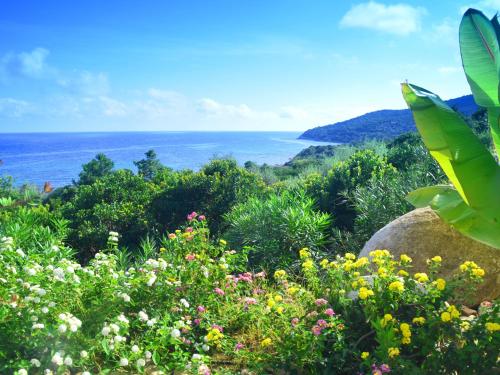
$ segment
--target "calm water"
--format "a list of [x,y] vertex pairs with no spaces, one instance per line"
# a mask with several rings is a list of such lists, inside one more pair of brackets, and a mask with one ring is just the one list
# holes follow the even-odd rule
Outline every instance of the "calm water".
[[69,183],[78,176],[82,165],[90,160],[99,152],[103,152],[115,162],[115,167],[135,169],[132,161],[142,159],[147,150],[154,149],[163,164],[175,169],[197,169],[214,156],[232,156],[241,164],[249,160],[259,163],[282,164],[306,147],[325,143],[295,139],[301,134],[294,132],[129,132],[115,133],[42,133],[20,134],[0,134],[0,159],[4,162],[0,167],[0,174],[13,176],[18,184],[26,182],[41,184],[48,180],[55,186],[61,186]]

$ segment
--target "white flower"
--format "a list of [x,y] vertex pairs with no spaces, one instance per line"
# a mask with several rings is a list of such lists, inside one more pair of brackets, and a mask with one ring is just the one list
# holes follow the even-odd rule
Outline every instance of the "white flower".
[[53,363],[59,366],[61,366],[63,363],[63,359],[60,353],[58,352],[56,352],[52,358],[51,360],[52,362]]
[[143,321],[147,321],[149,319],[147,314],[142,310],[138,313],[138,315],[140,320]]
[[54,252],[58,252],[59,251],[59,247],[57,245],[53,245],[51,248]]
[[203,343],[202,348],[204,351],[209,351],[210,349],[209,345],[205,344],[204,345]]
[[41,288],[39,289],[37,289],[36,292],[39,296],[43,296],[47,294],[45,293],[47,293],[45,289]]
[[51,301],[52,302],[49,302],[48,306],[51,307],[55,307],[56,305],[56,303]]
[[61,324],[60,326],[59,324],[58,331],[60,333],[65,333],[67,330],[67,326],[65,324]]
[[179,338],[181,336],[181,332],[177,329],[175,329],[175,328],[171,330],[171,336],[174,338]]
[[120,328],[117,324],[113,323],[109,325],[109,326],[114,333],[118,333],[120,329]]
[[53,374],[52,370],[48,369],[45,369],[44,374],[45,375],[53,375]]
[[19,369],[17,373],[19,375],[28,375],[28,373],[26,369]]
[[47,314],[49,312],[49,308],[47,307],[43,307],[41,310],[42,313]]
[[155,282],[157,278],[155,274],[153,274],[149,279],[147,283],[147,285],[151,287]]
[[104,326],[101,332],[101,334],[104,336],[108,336],[111,331],[111,330],[108,326]]
[[156,318],[154,318],[149,320],[148,320],[146,324],[150,327],[154,326],[156,323]]
[[32,366],[36,367],[40,367],[41,366],[41,362],[38,359],[34,358],[30,360],[30,362]]
[[71,357],[69,356],[67,356],[64,360],[64,364],[67,366],[71,366],[73,363],[73,361]]
[[126,323],[124,324],[129,324],[129,320],[126,318],[124,314],[120,314],[117,319],[121,322]]
[[199,360],[203,357],[199,354],[195,353],[194,355],[193,353],[192,359],[195,360]]
[[31,321],[34,322],[38,321],[38,317],[36,316],[31,316]]
[[133,345],[131,349],[132,352],[135,353],[139,352],[139,347],[137,345]]
[[180,303],[186,307],[186,308],[190,308],[188,307],[190,306],[187,300],[183,298],[181,300],[180,298]]
[[119,363],[121,367],[122,366],[123,367],[128,366],[129,362],[127,358],[121,358]]
[[81,375],[91,375],[91,373],[87,371],[84,371],[84,373],[83,371]]
[[88,356],[88,352],[84,350],[83,349],[80,353],[80,357],[83,358],[87,358]]
[[58,267],[53,270],[53,274],[54,278],[60,281],[64,281],[65,279],[64,280],[65,275],[65,271],[61,268]]
[[33,276],[36,275],[36,270],[31,268],[27,268],[26,271],[29,276]]
[[125,293],[123,293],[122,292],[121,297],[125,302],[130,302],[131,299],[130,296]]
[[16,252],[20,257],[24,257],[26,256],[22,249],[17,249]]
[[150,351],[146,350],[144,354],[145,354],[146,359],[151,359],[152,355],[152,353]]
[[37,324],[33,324],[32,328],[33,330],[38,329],[43,329],[45,327],[44,324],[40,323],[35,323]]
[[137,366],[140,367],[144,367],[146,363],[147,362],[143,359],[141,358],[137,360]]

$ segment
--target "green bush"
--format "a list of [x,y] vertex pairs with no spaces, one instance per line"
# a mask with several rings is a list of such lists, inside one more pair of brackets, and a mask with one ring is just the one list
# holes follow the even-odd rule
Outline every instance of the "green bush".
[[251,198],[247,201],[235,207],[224,217],[229,224],[229,229],[225,235],[232,245],[240,248],[244,246],[250,247],[249,259],[252,266],[259,266],[272,269],[280,266],[287,267],[297,260],[297,250],[303,247],[307,247],[316,252],[324,249],[326,243],[327,231],[330,222],[328,214],[319,213],[314,210],[315,205],[313,200],[301,192],[284,191],[280,194],[273,193],[265,199],[257,198]]

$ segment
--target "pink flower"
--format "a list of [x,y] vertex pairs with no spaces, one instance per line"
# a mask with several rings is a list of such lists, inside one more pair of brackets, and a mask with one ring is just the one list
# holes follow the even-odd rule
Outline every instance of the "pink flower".
[[322,328],[316,325],[312,327],[312,331],[315,336],[319,336],[321,334],[322,330]]
[[201,322],[201,319],[197,318],[195,319],[194,320],[194,324],[198,326]]
[[297,318],[293,318],[291,321],[292,326],[294,327],[299,323],[299,319]]
[[213,329],[215,329],[219,331],[219,332],[223,332],[223,328],[220,326],[215,324],[210,327]]
[[191,227],[187,227],[185,230],[186,233],[189,233],[193,232],[193,228]]
[[328,301],[322,298],[318,299],[315,302],[316,305],[319,306],[325,305],[329,302]]
[[246,296],[245,301],[244,299],[245,304],[249,305],[253,305],[257,303],[257,300],[255,298],[247,297]]
[[205,215],[199,215],[198,218],[199,221],[203,221],[207,219],[206,218]]
[[244,345],[243,344],[238,342],[235,346],[235,350],[240,350],[244,348]]
[[197,215],[197,213],[196,212],[192,212],[192,213],[187,215],[187,220],[190,221],[194,220],[194,219]]
[[185,258],[188,261],[192,261],[196,259],[196,255],[194,254],[187,254]]
[[327,322],[323,319],[319,319],[317,322],[317,325],[322,328],[326,327],[327,326]]
[[383,373],[387,373],[391,372],[391,371],[390,367],[386,364],[382,364],[380,367],[381,372]]
[[205,307],[200,305],[200,306],[197,307],[197,311],[201,313],[202,313],[206,311]]
[[325,310],[325,313],[326,315],[331,317],[331,316],[335,315],[335,313],[333,309],[331,308],[329,308]]
[[264,278],[266,277],[266,273],[263,271],[260,272],[255,274],[255,277],[258,278]]
[[174,233],[169,233],[168,236],[169,239],[175,239],[176,238],[176,234]]
[[222,289],[218,288],[215,288],[214,291],[215,293],[222,296],[223,295],[225,295],[225,293]]

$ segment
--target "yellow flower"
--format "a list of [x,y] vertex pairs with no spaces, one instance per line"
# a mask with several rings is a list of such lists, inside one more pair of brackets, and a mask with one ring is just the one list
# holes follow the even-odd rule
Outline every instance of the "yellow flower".
[[374,295],[374,293],[372,290],[368,289],[365,287],[361,287],[359,290],[359,298],[361,298],[363,300],[367,299],[369,297]]
[[464,321],[460,323],[460,328],[461,326],[462,331],[465,331],[469,330],[470,326],[470,323],[468,321]]
[[390,347],[388,350],[388,354],[390,358],[393,358],[399,355],[400,353],[399,349],[394,347]]
[[226,246],[227,244],[227,243],[224,239],[220,239],[219,242],[222,246]]
[[281,302],[283,299],[281,295],[276,295],[274,298],[275,301],[277,302]]
[[404,290],[404,284],[400,281],[395,281],[389,284],[389,290],[397,292],[403,292]]
[[431,258],[431,261],[437,263],[443,262],[442,261],[442,260],[441,256],[433,256],[435,257]]
[[330,262],[326,259],[324,259],[320,262],[320,266],[323,268],[327,268],[327,267],[329,263]]
[[308,250],[310,249],[306,248],[302,248],[304,249],[299,250],[299,255],[301,259],[308,258],[310,256],[310,252]]
[[410,263],[412,262],[412,258],[405,254],[401,254],[400,259],[401,262],[404,263]]
[[426,319],[423,317],[417,317],[413,318],[412,322],[415,324],[422,325],[425,323]]
[[387,269],[384,267],[380,267],[378,270],[378,275],[381,277],[386,277],[387,275]]
[[500,330],[500,324],[498,323],[492,322],[488,322],[484,324],[487,331],[491,332],[495,332]]
[[206,336],[207,341],[211,342],[220,340],[224,335],[216,328],[212,328],[208,333]]
[[445,312],[441,313],[441,320],[444,322],[449,322],[451,319],[451,314],[448,312]]
[[447,310],[450,314],[452,318],[458,318],[460,317],[460,313],[454,305],[450,305]]
[[388,322],[390,322],[393,318],[391,314],[385,314],[383,318],[381,319],[380,323],[382,327],[384,327],[386,326]]
[[409,324],[405,323],[402,323],[400,326],[401,333],[403,337],[402,339],[402,343],[405,344],[409,344],[411,341],[411,332]]
[[485,271],[481,268],[476,268],[472,270],[472,274],[475,276],[479,277],[483,277],[485,275]]
[[314,268],[314,262],[310,259],[306,260],[303,264],[302,262],[302,266],[305,270],[309,270]]
[[352,260],[356,259],[356,256],[352,253],[346,253],[344,257],[347,259]]
[[279,270],[278,270],[274,273],[274,277],[277,279],[280,279],[285,277],[286,275],[286,271],[285,271],[281,269]]
[[267,347],[271,345],[272,344],[272,340],[270,338],[266,338],[261,341],[261,347]]
[[280,306],[276,308],[276,312],[279,314],[282,314],[284,310],[285,309],[281,306]]
[[444,279],[440,278],[438,278],[435,282],[437,289],[441,291],[445,289],[446,285],[446,281]]
[[353,281],[351,284],[351,285],[353,289],[357,289],[358,287],[358,283],[357,281]]
[[421,283],[427,282],[429,280],[427,274],[425,273],[415,273],[415,275],[414,276],[417,281]]
[[161,254],[162,253],[166,251],[167,250],[163,247],[162,246],[159,250]]
[[353,266],[356,268],[360,268],[370,263],[367,257],[362,257],[357,260],[357,261],[353,263]]
[[352,271],[351,270],[353,266],[353,262],[350,260],[348,260],[344,263],[343,268],[346,272]]
[[409,275],[409,273],[408,272],[404,270],[400,270],[399,272],[398,270],[398,275],[402,277],[408,277]]
[[267,302],[267,306],[270,308],[272,308],[276,303],[274,299],[270,298],[269,298]]
[[297,287],[291,287],[287,289],[287,293],[293,296],[295,294],[299,291],[299,288]]
[[368,352],[362,352],[361,355],[361,359],[363,359],[363,360],[369,357],[370,353]]

